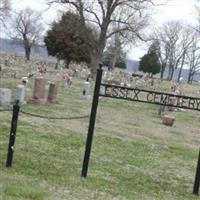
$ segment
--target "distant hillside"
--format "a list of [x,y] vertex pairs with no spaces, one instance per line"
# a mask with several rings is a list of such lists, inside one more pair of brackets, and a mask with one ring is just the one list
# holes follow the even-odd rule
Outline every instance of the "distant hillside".
[[[13,42],[12,40],[0,38],[0,52],[8,52],[13,53],[24,54],[24,48],[20,45]],[[48,55],[47,51],[45,47],[38,46],[33,48],[32,47],[31,56],[47,57]]]
[[[127,71],[131,72],[138,73],[140,74],[141,72],[139,70],[139,61],[134,60],[130,60],[128,59],[126,64],[127,68]],[[182,80],[187,80],[189,72],[189,70],[187,69],[183,69],[182,72],[181,77],[184,79]],[[177,79],[180,68],[176,69],[178,70],[175,70],[173,79],[175,80]],[[200,81],[200,74],[199,74],[194,77],[194,81]],[[164,74],[164,78],[167,78],[168,70],[169,69],[166,69]]]

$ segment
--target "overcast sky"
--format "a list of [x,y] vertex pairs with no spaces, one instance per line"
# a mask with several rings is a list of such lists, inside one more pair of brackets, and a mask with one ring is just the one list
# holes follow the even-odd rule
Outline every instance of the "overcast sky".
[[[195,23],[195,18],[194,5],[196,1],[194,0],[168,0],[168,1],[168,3],[162,6],[158,6],[157,5],[155,13],[156,12],[153,16],[153,20],[154,19],[156,23],[161,24],[166,21],[173,20],[184,20],[189,22],[190,23]],[[47,24],[51,23],[51,22],[57,18],[57,10],[59,9],[54,6],[46,11],[45,11],[47,9],[47,5],[45,4],[45,0],[11,0],[13,9],[21,9],[26,7],[30,7],[33,9],[40,11],[44,11],[43,14],[44,22]],[[145,51],[143,49],[134,47],[134,49],[129,53],[129,57],[133,59],[137,59],[137,60],[143,55]],[[162,3],[167,1],[167,0],[156,0],[161,3]]]

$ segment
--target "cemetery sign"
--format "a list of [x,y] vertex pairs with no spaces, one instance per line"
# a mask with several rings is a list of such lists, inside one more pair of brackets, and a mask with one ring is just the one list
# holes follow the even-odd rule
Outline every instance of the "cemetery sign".
[[[136,88],[132,88],[119,86],[115,85],[101,84],[101,91],[99,95],[101,96],[119,99],[134,101],[146,103],[156,104],[160,105],[171,106],[188,109],[195,110],[199,110],[200,112],[200,98],[194,97],[185,96],[168,93],[155,91],[147,90]],[[176,102],[174,105],[171,100],[172,98],[176,98]]]

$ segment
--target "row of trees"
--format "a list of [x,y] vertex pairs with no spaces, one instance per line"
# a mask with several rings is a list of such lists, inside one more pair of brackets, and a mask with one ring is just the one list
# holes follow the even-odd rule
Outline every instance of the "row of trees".
[[[149,12],[148,9],[154,5],[153,0],[125,0],[104,0],[106,1],[98,0],[85,1],[83,0],[45,0],[49,5],[56,4],[62,4],[66,6],[66,11],[61,20],[52,24],[51,30],[49,30],[44,40],[46,44],[50,54],[57,56],[59,60],[65,56],[68,63],[72,59],[83,60],[88,62],[92,72],[94,74],[99,63],[104,56],[106,62],[107,59],[104,53],[109,52],[114,46],[113,61],[109,65],[113,66],[117,63],[122,64],[122,55],[120,59],[117,58],[122,50],[121,46],[118,46],[119,43],[117,38],[130,41],[134,41],[138,38],[141,38],[141,31],[145,28],[148,23]],[[13,16],[8,26],[9,34],[15,41],[21,42],[25,49],[27,61],[28,59],[29,61],[31,49],[37,42],[39,37],[41,38],[41,32],[42,28],[41,23],[41,14],[28,9],[26,9],[16,13],[14,12]],[[72,22],[77,24],[74,25],[67,22],[66,15],[73,18]],[[64,22],[68,23],[69,27],[65,26]],[[53,36],[55,32],[58,36],[57,38]],[[67,35],[68,34],[67,38],[59,38]],[[58,47],[50,47],[55,44]],[[69,42],[66,47],[65,45],[67,41]],[[56,44],[54,39],[58,39]]]
[[[59,59],[64,59],[67,67],[71,61],[85,61],[91,68],[92,73],[95,74],[96,68],[101,60],[112,69],[116,65],[121,67],[125,67],[125,55],[123,48],[127,42],[132,43],[139,39],[144,40],[142,33],[149,23],[150,16],[149,9],[156,5],[153,0],[104,0],[106,1],[98,0],[85,1],[81,0],[46,0],[49,5],[56,4],[61,4],[66,6],[66,12],[62,15],[61,19],[53,23],[43,39],[43,32],[42,17],[41,13],[32,10],[28,8],[14,13],[7,26],[8,33],[11,38],[24,46],[26,59],[30,59],[31,48],[43,40],[50,55],[56,56]],[[163,26],[156,29],[151,34],[146,40],[151,43],[148,53],[141,59],[141,70],[154,74],[161,71],[161,78],[163,78],[164,71],[168,66],[168,79],[171,80],[175,71],[179,66],[180,70],[178,80],[180,80],[182,70],[184,66],[189,66],[190,70],[188,82],[192,81],[195,74],[199,72],[200,68],[200,60],[199,31],[198,27],[192,27],[176,21],[172,21],[164,24]],[[3,23],[10,10],[10,0],[3,0],[0,9],[0,18]]]
[[192,83],[193,79],[196,74],[200,74],[200,35],[199,28],[195,26],[190,25],[180,21],[171,21],[164,24],[160,27],[155,29],[150,35],[148,39],[151,44],[147,54],[142,57],[140,63],[140,70],[146,72],[153,74],[160,73],[160,77],[162,80],[165,71],[167,68],[167,79],[172,81],[174,74],[175,70],[179,69],[179,73],[178,76],[177,81],[180,81],[181,76],[183,68],[186,67],[189,71],[188,79],[188,83]]

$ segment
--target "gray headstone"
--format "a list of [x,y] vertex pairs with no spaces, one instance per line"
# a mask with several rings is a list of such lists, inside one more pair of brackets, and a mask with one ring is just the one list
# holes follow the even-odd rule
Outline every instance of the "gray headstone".
[[49,88],[47,100],[49,102],[55,102],[57,99],[57,88],[58,88],[56,84],[52,82],[51,82],[49,86]]
[[25,103],[25,91],[26,87],[23,85],[19,85],[17,86],[16,95],[16,100],[19,100],[20,103],[23,104]]
[[11,89],[3,88],[4,89],[0,89],[0,105],[2,106],[6,106],[11,104]]

